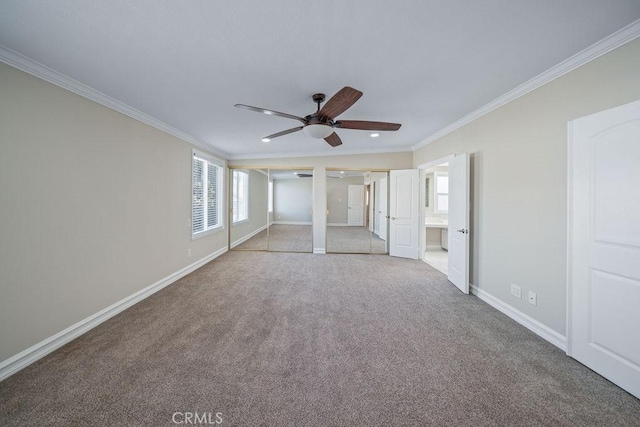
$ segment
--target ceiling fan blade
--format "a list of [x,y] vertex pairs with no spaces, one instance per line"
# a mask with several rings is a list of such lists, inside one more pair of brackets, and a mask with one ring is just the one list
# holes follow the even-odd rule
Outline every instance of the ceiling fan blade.
[[303,129],[303,126],[299,126],[301,127],[298,127],[279,132],[265,137],[262,139],[271,139],[286,135],[292,133],[299,131]]
[[324,138],[327,143],[333,147],[334,147],[338,146],[342,144],[342,142],[339,136],[338,136],[335,132],[328,136],[329,137]]
[[233,106],[240,108],[262,113],[264,114],[278,116],[291,119],[297,120],[305,124],[307,123],[306,119],[296,116],[289,114],[252,106],[241,104],[236,104]]
[[369,121],[347,120],[343,120],[335,122],[335,127],[346,129],[370,130],[381,131],[394,131],[398,130],[401,126],[401,124],[384,122]]
[[346,86],[336,93],[333,97],[329,99],[319,112],[319,116],[324,116],[333,119],[345,111],[353,105],[363,94],[362,92],[350,87]]

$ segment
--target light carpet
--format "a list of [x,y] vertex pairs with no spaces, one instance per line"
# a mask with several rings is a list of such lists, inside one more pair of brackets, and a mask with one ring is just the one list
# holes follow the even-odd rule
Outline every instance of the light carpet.
[[322,255],[257,252],[230,252],[108,321],[0,384],[0,425],[171,425],[174,412],[221,413],[223,425],[347,426],[420,425],[639,425],[640,401],[567,356],[558,349],[473,296],[463,295],[439,272],[420,261],[368,255]]
[[367,227],[357,226],[327,226],[327,252],[342,253],[375,253],[377,254],[386,253],[385,241],[381,239],[373,233],[371,233]]
[[308,225],[293,225],[275,224],[270,226],[267,234],[267,230],[262,231],[233,249],[240,250],[266,250],[278,252],[282,251],[285,252],[289,251],[296,252],[313,252],[312,235],[312,226]]

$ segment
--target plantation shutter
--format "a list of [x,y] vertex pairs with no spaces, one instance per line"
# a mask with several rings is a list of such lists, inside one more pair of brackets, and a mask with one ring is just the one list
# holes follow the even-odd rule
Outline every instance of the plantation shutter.
[[192,232],[197,233],[205,230],[204,217],[204,175],[205,161],[194,156],[192,168],[193,172],[192,181]]
[[208,162],[207,167],[208,196],[207,199],[207,221],[208,227],[218,226],[218,197],[217,193],[218,168]]
[[192,165],[192,235],[216,228],[222,226],[221,197],[222,199],[222,166],[207,159],[205,155],[201,155],[194,150]]

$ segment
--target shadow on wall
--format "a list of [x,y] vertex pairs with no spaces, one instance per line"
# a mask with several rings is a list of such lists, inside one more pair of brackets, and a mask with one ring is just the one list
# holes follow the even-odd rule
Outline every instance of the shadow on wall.
[[469,257],[470,261],[469,280],[471,284],[479,285],[479,245],[481,241],[481,229],[480,224],[482,223],[481,188],[482,183],[481,178],[483,163],[483,155],[480,150],[479,152],[470,153],[470,218],[471,232],[469,236],[469,242],[470,252]]

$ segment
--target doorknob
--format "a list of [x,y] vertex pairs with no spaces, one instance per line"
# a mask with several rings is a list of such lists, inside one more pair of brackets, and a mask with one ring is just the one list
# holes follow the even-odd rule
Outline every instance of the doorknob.
[[469,231],[467,229],[458,229],[457,232],[462,232],[460,233],[467,234]]

